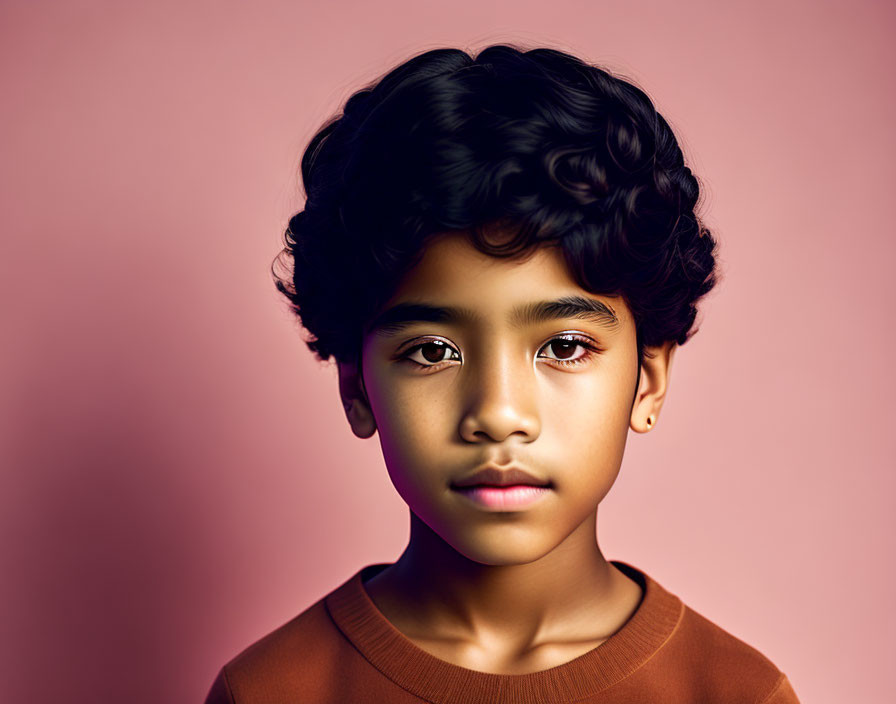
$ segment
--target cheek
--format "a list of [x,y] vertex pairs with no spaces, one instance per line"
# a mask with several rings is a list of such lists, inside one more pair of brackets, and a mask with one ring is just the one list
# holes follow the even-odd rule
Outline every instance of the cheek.
[[551,446],[550,457],[546,458],[556,469],[568,487],[575,487],[583,492],[582,498],[593,499],[594,494],[608,491],[619,471],[626,443],[630,412],[625,395],[627,391],[604,379],[595,378],[593,383],[583,384],[580,376],[574,385],[553,395],[545,406],[542,423],[542,443]]
[[553,426],[567,436],[578,437],[587,442],[589,437],[617,433],[628,425],[631,397],[624,380],[612,375],[595,372],[591,374],[570,374],[553,378],[549,384],[545,384],[541,407],[542,422]]
[[430,456],[435,448],[444,447],[448,430],[446,424],[451,420],[447,409],[439,406],[432,396],[412,393],[400,385],[393,385],[388,393],[371,395],[374,415],[377,420],[378,432],[385,460],[394,480],[395,474],[420,475],[427,465],[436,458]]

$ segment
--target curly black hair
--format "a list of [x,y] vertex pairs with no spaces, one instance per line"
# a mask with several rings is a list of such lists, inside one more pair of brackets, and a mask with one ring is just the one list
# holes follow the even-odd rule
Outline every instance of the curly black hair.
[[[319,360],[360,363],[360,349],[368,325],[393,294],[403,276],[421,260],[429,238],[448,231],[465,230],[479,251],[494,257],[523,257],[542,244],[559,245],[572,276],[582,288],[596,294],[624,298],[636,325],[639,372],[646,348],[673,341],[681,345],[692,336],[697,302],[717,284],[716,241],[694,212],[701,192],[669,125],[643,90],[601,68],[553,48],[523,49],[500,43],[481,50],[475,58],[460,49],[439,48],[416,55],[349,97],[342,112],[319,129],[303,154],[301,169],[306,195],[305,207],[290,218],[283,247],[272,267],[277,289],[289,299],[292,311],[312,336],[304,342]],[[494,227],[513,235],[496,244],[488,238]],[[282,276],[275,271],[284,258],[293,260]]]

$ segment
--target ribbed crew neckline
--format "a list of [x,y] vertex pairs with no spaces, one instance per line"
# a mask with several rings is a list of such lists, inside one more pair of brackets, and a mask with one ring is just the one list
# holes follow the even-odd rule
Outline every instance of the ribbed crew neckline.
[[420,648],[396,628],[374,604],[363,583],[393,563],[374,563],[362,568],[325,598],[325,605],[335,624],[373,666],[396,684],[415,695],[436,704],[447,704],[461,700],[473,704],[492,704],[497,701],[513,704],[542,704],[546,701],[574,701],[596,694],[632,674],[652,656],[672,635],[683,612],[683,602],[643,572],[626,563],[614,560],[610,562],[640,584],[644,593],[638,608],[620,630],[595,648],[568,662],[545,670],[523,674],[493,674],[469,669],[445,661]]

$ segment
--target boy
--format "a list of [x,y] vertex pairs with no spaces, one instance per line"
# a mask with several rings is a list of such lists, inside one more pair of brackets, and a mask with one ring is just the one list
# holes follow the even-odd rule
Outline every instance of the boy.
[[696,613],[637,567],[604,558],[596,540],[596,509],[619,473],[629,428],[642,434],[655,426],[665,397],[674,351],[691,336],[698,301],[716,284],[715,241],[694,213],[700,191],[671,130],[644,93],[632,85],[560,51],[495,45],[473,57],[449,48],[415,56],[348,100],[342,115],[319,130],[303,156],[306,208],[290,220],[284,253],[293,259],[291,276],[276,282],[314,338],[306,344],[322,360],[337,359],[340,392],[351,428],[362,439],[378,434],[391,481],[409,507],[412,535],[396,563],[368,565],[309,608],[229,661],[212,686],[206,704],[421,702],[797,703],[786,676],[761,653]]

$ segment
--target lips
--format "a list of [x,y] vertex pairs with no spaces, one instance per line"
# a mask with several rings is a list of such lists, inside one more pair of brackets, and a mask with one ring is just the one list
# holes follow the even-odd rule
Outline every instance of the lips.
[[501,469],[493,465],[488,465],[468,476],[453,483],[453,488],[460,488],[478,486],[487,486],[502,487],[516,485],[522,485],[540,487],[551,487],[551,482],[534,475],[517,466]]
[[550,487],[523,485],[516,485],[507,487],[481,486],[457,488],[455,492],[479,507],[488,511],[513,512],[526,510],[545,498],[551,491]]

